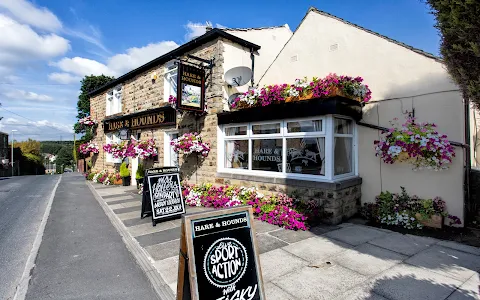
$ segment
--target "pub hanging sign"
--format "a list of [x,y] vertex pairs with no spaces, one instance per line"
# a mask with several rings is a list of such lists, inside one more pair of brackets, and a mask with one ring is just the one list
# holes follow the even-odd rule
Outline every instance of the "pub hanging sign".
[[177,84],[177,108],[181,110],[193,111],[198,112],[203,112],[205,105],[205,70],[185,64],[179,63],[178,69]]
[[104,125],[104,132],[108,132],[124,130],[133,130],[137,129],[159,127],[163,126],[176,125],[176,111],[169,106],[155,109],[148,110],[141,112],[123,116],[114,117],[103,121]]

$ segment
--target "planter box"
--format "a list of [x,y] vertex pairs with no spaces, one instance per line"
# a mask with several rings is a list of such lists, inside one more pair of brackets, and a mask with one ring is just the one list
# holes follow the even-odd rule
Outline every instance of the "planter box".
[[433,228],[437,228],[441,229],[443,225],[443,217],[440,215],[433,215],[429,218],[424,219],[421,214],[417,213],[416,212],[415,218],[416,216],[417,221],[424,226]]

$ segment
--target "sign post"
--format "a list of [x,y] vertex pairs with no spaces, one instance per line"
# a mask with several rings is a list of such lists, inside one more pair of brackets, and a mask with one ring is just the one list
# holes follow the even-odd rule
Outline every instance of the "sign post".
[[253,224],[253,215],[252,208],[244,206],[189,215],[185,215],[182,220],[182,229],[180,245],[179,266],[177,292],[177,300],[225,300],[234,299],[257,300],[265,300],[261,269]]
[[142,218],[151,211],[153,226],[156,226],[157,220],[171,217],[183,214],[186,212],[181,189],[179,169],[178,167],[163,167],[161,168],[156,168],[148,169],[145,171],[143,192],[142,201],[142,209],[141,216]]

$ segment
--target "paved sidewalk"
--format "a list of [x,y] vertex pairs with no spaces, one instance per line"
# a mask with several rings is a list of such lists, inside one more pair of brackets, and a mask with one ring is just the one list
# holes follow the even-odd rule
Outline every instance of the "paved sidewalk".
[[127,300],[136,299],[158,299],[157,295],[148,280],[145,274],[127,249],[121,237],[110,222],[88,188],[82,175],[77,173],[65,173],[62,178],[55,195],[50,213],[36,260],[26,298],[27,300],[56,299],[62,300],[69,299],[123,299]]
[[[387,230],[347,223],[336,226],[324,225],[312,228],[309,232],[287,230],[259,221],[255,221],[264,283],[268,300],[286,300],[331,299],[408,300],[423,299],[441,300],[480,299],[479,292],[480,249],[452,242],[423,237],[404,235]],[[177,276],[180,227],[180,220],[168,221],[152,226],[150,218],[140,219],[141,197],[135,193],[135,187],[115,187],[93,184],[94,188],[121,221],[134,240],[146,250],[152,263],[165,282],[175,294]],[[188,213],[205,210],[205,208],[187,208]]]

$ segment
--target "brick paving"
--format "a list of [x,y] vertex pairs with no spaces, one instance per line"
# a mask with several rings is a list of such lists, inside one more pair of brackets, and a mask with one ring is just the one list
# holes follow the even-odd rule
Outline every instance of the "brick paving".
[[[402,234],[357,224],[345,223],[338,226],[323,225],[315,227],[308,231],[290,231],[259,221],[255,221],[262,270],[267,298],[278,300],[287,299],[296,300],[319,299],[386,299],[397,300],[432,299],[439,300],[480,299],[479,292],[480,249],[452,242],[442,241],[436,239]],[[158,223],[156,227],[151,226],[151,218],[140,219],[141,198],[134,187],[107,187],[93,183],[94,188],[122,222],[129,233],[148,254],[151,261],[165,282],[176,293],[180,229],[181,221],[177,219]],[[187,207],[187,213],[201,212],[208,209]]]

